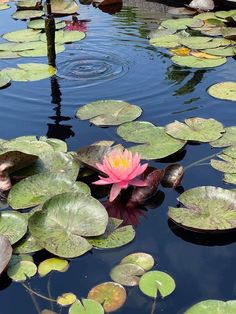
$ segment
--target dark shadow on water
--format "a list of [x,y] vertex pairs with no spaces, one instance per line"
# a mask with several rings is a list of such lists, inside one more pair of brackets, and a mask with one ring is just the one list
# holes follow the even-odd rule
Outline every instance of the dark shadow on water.
[[222,246],[231,244],[235,242],[236,242],[236,230],[232,231],[219,232],[213,233],[200,233],[188,230],[181,227],[177,225],[169,219],[168,222],[169,227],[174,234],[178,237],[187,242],[199,245],[208,246]]

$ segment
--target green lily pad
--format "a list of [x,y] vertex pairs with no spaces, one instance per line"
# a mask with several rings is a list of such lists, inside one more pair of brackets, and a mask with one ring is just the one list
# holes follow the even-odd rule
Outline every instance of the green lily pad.
[[145,272],[145,270],[141,267],[137,265],[129,263],[123,263],[125,264],[120,264],[114,267],[110,273],[110,276],[112,280],[123,285],[128,286],[135,286],[139,284],[140,276],[142,276]]
[[215,16],[219,18],[225,19],[232,16],[236,14],[236,10],[230,10],[228,11],[217,11],[215,12]]
[[228,100],[232,101],[236,101],[236,82],[232,82],[228,81],[229,82],[223,82],[212,85],[208,90],[209,95],[210,95],[215,98],[220,99]]
[[0,11],[5,10],[10,8],[10,5],[6,3],[1,3],[0,6]]
[[[85,33],[80,31],[74,30],[75,31],[60,30],[55,32],[55,40],[56,44],[60,44],[62,45],[67,43],[76,42],[81,40],[85,38]],[[46,34],[43,34],[40,36],[40,40],[44,42],[46,42],[47,41]]]
[[182,193],[178,199],[186,208],[177,208],[169,207],[168,217],[172,220],[183,227],[198,231],[212,231],[229,230],[236,227],[236,209],[235,192],[217,187],[211,186],[203,186],[201,187],[193,188]]
[[5,39],[11,42],[15,42],[13,43],[20,42],[31,42],[38,41],[40,37],[41,33],[41,31],[39,30],[26,29],[23,29],[19,30],[7,33],[2,36]]
[[27,233],[23,238],[14,245],[14,253],[18,254],[22,254],[33,253],[42,250],[42,248],[37,242],[33,236],[29,233]]
[[223,154],[232,158],[236,158],[236,146],[230,146],[232,147],[225,148],[222,152]]
[[139,287],[142,292],[146,295],[150,297],[156,298],[159,292],[160,294],[163,298],[171,294],[175,289],[175,282],[173,278],[171,276],[164,272],[158,271],[149,271],[142,276],[139,282]]
[[39,264],[38,268],[38,272],[41,278],[45,276],[52,271],[56,271],[63,272],[67,271],[69,264],[67,260],[55,257],[54,258],[50,258],[45,260]]
[[[74,14],[78,11],[79,7],[75,0],[52,0],[51,3],[52,13],[55,15],[69,15]],[[45,9],[46,11],[46,8]]]
[[18,68],[6,68],[1,72],[4,74],[10,77],[11,80],[16,81],[35,81],[51,77],[52,76],[56,73],[56,69],[53,67],[46,64],[34,63],[27,63],[25,64],[17,64]]
[[14,281],[19,282],[27,280],[27,279],[32,277],[36,274],[37,270],[37,266],[33,263],[33,260],[31,256],[27,255],[13,255],[9,263],[7,273],[10,278]]
[[177,19],[169,19],[162,22],[161,25],[162,27],[174,30],[182,30],[187,29],[187,27],[192,25],[194,22],[195,21],[191,18],[179,18]]
[[142,159],[160,159],[166,157],[175,153],[181,150],[187,142],[171,137],[166,133],[163,127],[157,127],[151,123],[142,121],[141,122],[132,122],[124,124],[118,127],[117,134],[125,140],[142,144],[128,148],[133,152],[137,152],[141,154]]
[[32,42],[20,42],[22,43],[16,42],[8,42],[0,43],[0,51],[7,51],[18,52],[28,50],[37,49],[42,47],[42,45],[46,45],[47,44],[40,42],[42,41],[34,41]]
[[[38,29],[45,29],[45,20],[41,18],[42,19],[36,19],[29,21],[27,25],[29,27],[27,28]],[[55,20],[55,24],[56,30],[58,30],[64,28],[66,25],[67,24],[63,21],[59,20]]]
[[77,300],[73,303],[69,309],[69,310],[68,314],[104,314],[104,310],[101,304],[93,300],[89,299],[82,299],[82,303],[78,300]]
[[180,44],[180,37],[178,35],[174,34],[171,34],[167,35],[163,35],[165,36],[151,38],[149,41],[151,45],[158,47],[167,48],[174,48],[179,46]]
[[32,234],[40,245],[50,252],[61,257],[70,258],[79,256],[89,251],[92,247],[84,237],[98,236],[104,233],[108,222],[108,216],[106,210],[100,202],[90,196],[86,196],[80,193],[74,193],[70,192],[55,196],[44,203],[42,210],[35,213],[29,220],[29,228]]
[[181,40],[181,44],[189,48],[194,49],[206,49],[215,48],[219,47],[228,46],[234,43],[234,42],[231,41],[223,38],[215,38],[199,36],[189,36],[191,37],[184,38]]
[[227,57],[236,55],[235,54],[235,49],[234,47],[218,48],[209,49],[203,50],[203,52],[211,54],[217,56],[222,56]]
[[225,128],[225,132],[222,136],[222,137],[215,141],[210,142],[210,145],[213,147],[226,147],[236,145],[236,126],[231,126],[233,127],[229,127]]
[[236,29],[233,27],[222,27],[221,32],[223,37],[230,40],[234,40],[235,42],[236,38]]
[[59,139],[53,138],[48,138],[44,136],[41,136],[39,139],[40,141],[48,143],[50,145],[51,145],[55,152],[61,152],[66,153],[67,151],[67,146],[66,142],[63,141]]
[[40,17],[44,15],[44,12],[40,10],[18,10],[20,11],[16,11],[13,15],[12,13],[12,17],[13,19],[26,20],[28,19]]
[[125,302],[127,297],[126,292],[126,291],[123,286],[117,283],[111,282],[105,282],[94,287],[89,291],[88,298],[96,301],[102,304],[104,309],[106,313],[109,313],[117,310],[121,307],[122,307]]
[[26,9],[30,9],[30,8],[34,9],[38,7],[39,5],[40,7],[40,0],[18,0],[16,4],[18,8],[23,9],[21,10]]
[[177,65],[186,67],[195,68],[202,68],[215,67],[220,66],[227,62],[227,59],[223,57],[220,57],[216,59],[211,59],[199,58],[192,56],[173,56],[171,59],[173,63],[177,64]]
[[216,140],[222,136],[225,131],[223,125],[215,119],[207,119],[195,117],[193,118],[185,119],[184,123],[182,122],[176,121],[165,126],[165,132],[175,138],[183,140],[189,141],[208,142]]
[[0,234],[0,274],[2,273],[8,264],[11,258],[12,254],[12,248],[11,244],[9,240],[6,236]]
[[132,121],[139,117],[142,113],[142,109],[136,105],[132,105],[126,102],[114,100],[99,100],[101,101],[96,101],[83,106],[78,109],[75,116],[82,120],[88,120],[95,125],[100,126],[118,125],[122,124],[126,122]]
[[194,19],[206,20],[209,19],[216,18],[216,16],[215,12],[205,12],[198,14],[195,16],[194,15]]
[[11,211],[1,211],[0,214],[0,234],[7,237],[10,241],[12,245],[13,244],[20,240],[25,234],[27,231],[27,220],[24,216],[24,215],[17,212]]
[[[42,43],[42,47],[35,49],[28,50],[24,51],[18,52],[18,56],[25,57],[46,57],[48,52],[47,46]],[[63,45],[57,45],[56,44],[55,49],[56,54],[62,53],[65,49],[65,46]],[[1,58],[1,53],[0,56]]]
[[8,203],[12,208],[17,209],[29,208],[43,203],[52,196],[71,191],[72,192],[76,192],[87,195],[88,192],[86,184],[82,183],[75,182],[69,178],[66,174],[53,173],[45,172],[28,177],[22,180],[13,186],[9,193],[8,198]]
[[19,57],[18,53],[10,51],[0,51],[0,59],[10,59],[19,58],[20,56]]
[[235,300],[224,302],[225,301],[215,300],[204,300],[206,301],[202,301],[194,305],[185,312],[184,314],[200,314],[198,313],[205,314],[234,314],[236,311],[236,302]]
[[57,303],[62,306],[67,306],[73,304],[76,300],[77,299],[75,294],[71,293],[65,293],[63,294],[57,298]]
[[95,248],[104,249],[116,248],[127,244],[133,240],[135,236],[135,231],[131,225],[126,226],[122,227],[119,228],[119,226],[122,222],[121,220],[113,218],[109,218],[109,221],[104,234],[98,237],[92,238],[87,239],[89,243],[95,247]]
[[231,184],[236,184],[236,173],[225,173],[224,176],[224,182]]
[[125,257],[121,260],[121,264],[125,264],[128,263],[137,265],[141,267],[146,271],[150,270],[154,265],[154,261],[153,257],[149,254],[140,252],[136,253],[133,253]]
[[0,71],[0,89],[5,87],[10,84],[11,80],[8,76],[4,74]]

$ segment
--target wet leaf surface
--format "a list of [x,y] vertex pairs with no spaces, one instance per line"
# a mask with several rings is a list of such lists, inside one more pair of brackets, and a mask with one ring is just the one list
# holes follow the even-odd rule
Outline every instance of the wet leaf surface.
[[67,260],[59,258],[53,257],[55,258],[50,258],[45,260],[39,264],[38,268],[38,272],[41,278],[42,277],[43,277],[50,273],[51,271],[55,271],[64,272],[68,270],[69,264]]

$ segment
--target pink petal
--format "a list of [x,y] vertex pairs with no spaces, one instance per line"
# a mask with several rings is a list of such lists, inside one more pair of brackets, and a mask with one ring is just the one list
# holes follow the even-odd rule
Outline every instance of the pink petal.
[[97,181],[93,182],[92,183],[92,184],[99,185],[104,185],[111,184],[114,182],[109,182],[111,181],[107,178],[102,178],[101,176],[101,179]]
[[119,194],[122,188],[121,188],[119,184],[113,184],[111,189],[110,192],[109,200],[110,202],[114,201]]

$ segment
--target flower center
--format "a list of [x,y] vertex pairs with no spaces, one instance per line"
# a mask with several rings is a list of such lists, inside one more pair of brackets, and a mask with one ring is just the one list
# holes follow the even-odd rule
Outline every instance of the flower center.
[[129,165],[129,164],[128,160],[120,158],[116,158],[112,160],[112,166],[115,168],[119,168],[121,166],[125,169],[127,169]]

